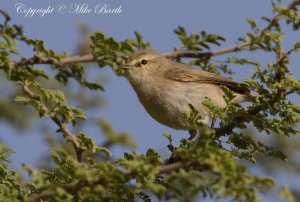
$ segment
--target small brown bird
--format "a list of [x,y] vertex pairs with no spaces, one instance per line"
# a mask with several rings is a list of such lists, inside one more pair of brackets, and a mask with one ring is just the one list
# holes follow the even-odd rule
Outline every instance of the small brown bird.
[[134,53],[127,58],[126,63],[122,68],[126,70],[126,76],[137,94],[140,101],[146,110],[154,119],[162,124],[175,129],[190,130],[190,140],[197,134],[195,127],[187,122],[183,114],[190,111],[189,104],[197,108],[202,118],[201,122],[205,124],[210,124],[213,118],[209,109],[202,104],[206,97],[211,99],[214,104],[220,107],[226,107],[226,103],[223,98],[224,92],[220,86],[226,86],[234,92],[235,96],[234,101],[239,103],[247,100],[246,89],[241,87],[237,82],[219,75],[205,71],[201,71],[181,63],[171,61],[161,55],[152,49],[146,49]]

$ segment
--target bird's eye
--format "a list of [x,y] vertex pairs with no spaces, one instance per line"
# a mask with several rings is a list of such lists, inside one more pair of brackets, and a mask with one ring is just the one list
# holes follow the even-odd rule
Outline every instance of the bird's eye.
[[146,65],[148,61],[144,59],[141,61],[141,64],[145,65],[145,63]]

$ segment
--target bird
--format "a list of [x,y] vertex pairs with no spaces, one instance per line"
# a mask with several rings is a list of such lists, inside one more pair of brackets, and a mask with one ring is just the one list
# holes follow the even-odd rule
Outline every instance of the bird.
[[235,96],[233,100],[238,103],[245,102],[248,98],[249,90],[239,83],[218,74],[200,70],[185,64],[169,60],[152,48],[148,48],[133,53],[127,57],[125,64],[121,68],[125,70],[125,76],[135,91],[139,100],[150,116],[160,123],[171,128],[179,130],[188,130],[190,134],[189,140],[193,139],[197,134],[197,130],[194,125],[190,124],[186,119],[184,114],[190,111],[189,104],[196,108],[202,118],[200,121],[207,125],[211,124],[214,118],[212,113],[207,107],[203,105],[203,101],[208,97],[214,105],[223,108],[227,106],[224,97],[224,91],[222,86],[225,86],[231,90]]

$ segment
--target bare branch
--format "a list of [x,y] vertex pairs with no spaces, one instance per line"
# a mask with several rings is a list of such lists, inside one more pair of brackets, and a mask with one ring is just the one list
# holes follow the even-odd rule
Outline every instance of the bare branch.
[[235,46],[230,47],[216,50],[215,51],[201,52],[197,53],[183,52],[179,52],[175,51],[173,52],[161,54],[164,56],[168,58],[203,58],[215,56],[232,52],[235,52],[243,50],[248,47],[251,43],[250,42],[246,42]]
[[24,65],[43,64],[48,64],[57,66],[61,66],[70,64],[75,63],[81,63],[96,62],[100,62],[110,57],[108,56],[99,56],[97,57],[91,54],[86,55],[80,56],[80,55],[63,58],[59,60],[54,58],[48,58],[36,56],[33,57],[28,59],[22,59],[19,61],[13,61],[13,65],[16,66]]
[[178,170],[182,168],[190,167],[193,163],[192,161],[185,162],[181,161],[177,162],[170,164],[160,166],[157,168],[159,173],[161,174],[164,173],[168,173]]
[[53,198],[53,192],[50,190],[43,190],[43,191],[36,193],[29,194],[31,195],[26,199],[24,200],[27,202],[32,202],[37,201],[46,200],[50,198]]

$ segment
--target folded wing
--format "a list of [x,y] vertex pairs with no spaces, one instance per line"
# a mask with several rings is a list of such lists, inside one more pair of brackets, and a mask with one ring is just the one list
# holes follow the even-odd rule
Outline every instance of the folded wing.
[[[250,91],[249,90],[246,85],[247,84],[241,84],[220,75],[204,71],[201,71],[180,63],[176,63],[176,65],[174,65],[174,69],[165,73],[166,78],[177,81],[184,82],[190,82],[209,83],[219,85],[223,85],[227,87],[233,91],[243,94],[244,94]],[[179,64],[182,67],[178,67]]]

